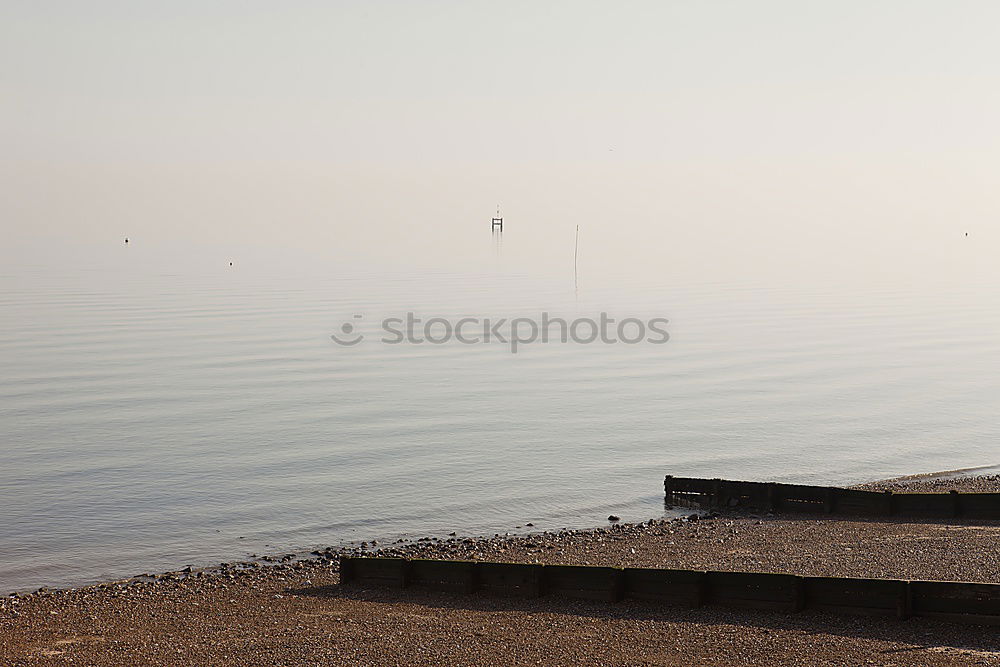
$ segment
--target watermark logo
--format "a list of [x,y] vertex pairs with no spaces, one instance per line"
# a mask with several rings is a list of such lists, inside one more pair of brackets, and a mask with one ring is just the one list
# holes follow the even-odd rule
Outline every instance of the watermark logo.
[[[339,345],[348,347],[353,346],[361,342],[365,337],[361,334],[356,332],[356,327],[352,322],[346,321],[339,326],[339,334],[331,334],[331,339]],[[362,319],[362,315],[356,314],[352,317],[355,319]]]
[[[644,319],[633,317],[615,319],[602,311],[597,318],[581,317],[569,320],[542,312],[539,317],[493,318],[464,317],[455,319],[437,316],[425,318],[409,311],[402,317],[387,317],[380,321],[380,343],[390,345],[407,344],[420,345],[424,344],[439,345],[454,343],[470,345],[499,343],[508,346],[511,353],[517,353],[522,346],[539,343],[614,344],[636,345],[642,343],[658,345],[669,342],[670,336],[666,328],[669,319],[658,317]],[[338,345],[352,347],[363,341],[365,336],[352,321],[345,321],[330,338]],[[364,315],[354,314],[352,320],[362,320]]]

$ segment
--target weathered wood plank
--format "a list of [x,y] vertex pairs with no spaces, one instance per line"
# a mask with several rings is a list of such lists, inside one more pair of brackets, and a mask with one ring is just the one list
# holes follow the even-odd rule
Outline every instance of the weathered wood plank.
[[479,586],[484,590],[505,595],[529,597],[539,597],[542,593],[542,566],[533,564],[520,564],[483,562],[477,564]]
[[543,569],[543,589],[545,594],[561,595],[580,598],[613,601],[621,599],[624,593],[623,572],[620,568],[570,565],[546,565]]
[[704,604],[705,582],[705,573],[700,571],[686,570],[631,568],[624,568],[624,593],[627,598],[663,602],[697,607]]
[[422,586],[438,590],[454,592],[473,592],[478,586],[478,569],[475,562],[469,561],[448,561],[421,559],[409,560],[408,585]]
[[710,571],[706,573],[707,583],[707,600],[711,603],[727,606],[793,611],[797,610],[801,604],[800,595],[801,585],[798,576],[789,574],[751,573]]

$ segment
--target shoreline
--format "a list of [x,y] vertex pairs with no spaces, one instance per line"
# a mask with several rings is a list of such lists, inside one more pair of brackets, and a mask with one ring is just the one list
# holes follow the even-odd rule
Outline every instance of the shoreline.
[[[385,663],[461,662],[491,664],[476,653],[456,655],[437,624],[443,623],[471,646],[525,645],[526,655],[548,656],[554,636],[532,649],[524,635],[534,627],[523,618],[543,616],[564,627],[588,650],[603,650],[589,623],[601,616],[627,637],[640,625],[645,633],[683,636],[675,654],[712,665],[713,656],[728,655],[706,628],[731,627],[747,634],[748,653],[779,640],[789,646],[805,638],[830,635],[816,659],[839,660],[845,655],[868,655],[875,645],[887,650],[922,651],[919,664],[1000,664],[1000,643],[973,626],[957,626],[925,620],[903,624],[891,619],[856,619],[807,614],[801,619],[760,612],[669,610],[630,603],[603,609],[577,601],[553,600],[529,602],[416,592],[347,590],[339,587],[339,555],[361,553],[405,557],[776,572],[811,575],[1000,582],[1000,556],[994,548],[1000,537],[1000,521],[869,519],[735,512],[612,524],[585,530],[561,530],[489,537],[429,537],[386,544],[375,542],[270,558],[274,562],[244,561],[70,588],[0,597],[0,661],[9,664],[60,664],[66,657],[101,665],[128,662],[243,664],[266,661],[259,656],[269,654],[274,662]],[[958,490],[990,488],[1000,492],[1000,475],[963,475],[946,482]],[[919,485],[941,483],[934,473],[868,484]],[[436,646],[431,657],[419,660],[405,651],[411,641]],[[641,644],[621,653],[623,662],[650,660]],[[371,642],[387,633],[402,633],[390,646]],[[940,651],[919,647],[930,636]],[[592,653],[580,659],[614,663]],[[788,664],[795,664],[795,652],[786,652]]]
[[[430,535],[418,538],[409,538],[357,540],[310,550],[291,550],[261,555],[253,554],[249,560],[237,560],[199,567],[192,566],[155,573],[149,572],[129,577],[87,583],[78,586],[56,587],[45,586],[20,590],[0,592],[0,611],[6,598],[24,598],[37,594],[50,594],[86,590],[107,586],[149,582],[178,580],[211,576],[233,570],[281,570],[283,566],[296,563],[311,564],[341,555],[375,554],[408,556],[411,552],[426,553],[430,545],[447,545],[458,541],[470,543],[525,539],[563,534],[570,535],[597,532],[611,527],[663,523],[682,520],[692,513],[704,512],[693,508],[677,508],[684,517],[650,519],[642,522],[611,522],[587,528],[497,533],[491,537],[487,535],[458,536],[453,532],[444,537]],[[888,490],[922,493],[946,492],[952,490],[967,492],[1000,492],[1000,465],[986,465],[945,471],[921,473],[855,484],[845,488],[883,491]],[[982,471],[994,471],[998,474],[976,474]],[[523,526],[531,529],[534,525],[529,522]]]

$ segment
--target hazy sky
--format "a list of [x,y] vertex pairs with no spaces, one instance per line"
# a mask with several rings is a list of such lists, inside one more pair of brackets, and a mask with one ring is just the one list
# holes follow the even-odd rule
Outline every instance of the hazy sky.
[[7,248],[57,238],[92,244],[129,235],[150,243],[234,239],[271,244],[328,243],[355,250],[376,243],[437,245],[487,218],[500,200],[511,225],[561,244],[576,223],[611,253],[644,240],[637,253],[651,263],[665,251],[712,238],[720,257],[743,256],[749,246],[780,242],[828,256],[830,245],[891,247],[905,234],[926,247],[969,230],[988,237],[1000,212],[997,181],[1000,152],[1000,3],[915,1],[479,2],[37,1],[7,0],[0,5],[0,178],[0,223]]

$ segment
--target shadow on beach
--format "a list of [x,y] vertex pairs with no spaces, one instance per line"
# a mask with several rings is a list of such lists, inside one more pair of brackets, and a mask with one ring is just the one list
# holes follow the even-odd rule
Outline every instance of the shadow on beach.
[[951,623],[924,618],[912,618],[905,621],[883,616],[851,616],[805,611],[795,614],[714,606],[695,608],[654,604],[631,600],[609,603],[553,596],[529,599],[513,597],[450,594],[413,587],[405,590],[371,589],[353,585],[329,585],[285,590],[288,595],[367,602],[378,605],[417,605],[427,608],[477,613],[518,612],[528,614],[566,615],[609,621],[628,620],[680,625],[735,626],[810,635],[829,635],[848,638],[894,642],[910,645],[887,652],[898,653],[944,647],[951,649],[991,653],[1000,652],[1000,639],[995,628],[980,625]]

